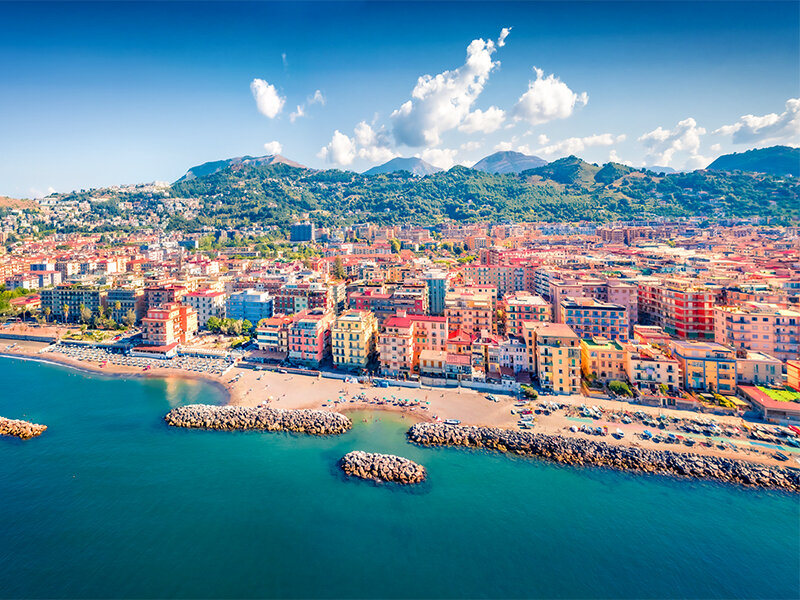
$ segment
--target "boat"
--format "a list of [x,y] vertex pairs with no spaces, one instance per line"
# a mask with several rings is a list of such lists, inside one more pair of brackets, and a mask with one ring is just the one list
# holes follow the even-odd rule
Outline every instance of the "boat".
[[569,430],[574,433],[578,432],[578,428],[577,427],[573,425],[574,426],[570,426]]
[[447,425],[460,425],[461,423],[461,421],[456,419],[447,419],[443,422]]
[[621,429],[617,428],[616,429],[616,434],[619,438],[623,438],[624,437],[624,433]]
[[786,443],[792,446],[800,448],[800,442],[794,438],[786,438]]
[[783,461],[787,461],[789,458],[787,455],[779,451],[775,453],[774,457],[779,460]]
[[644,430],[643,434],[642,434],[644,438],[650,439],[654,436],[653,435],[649,430]]

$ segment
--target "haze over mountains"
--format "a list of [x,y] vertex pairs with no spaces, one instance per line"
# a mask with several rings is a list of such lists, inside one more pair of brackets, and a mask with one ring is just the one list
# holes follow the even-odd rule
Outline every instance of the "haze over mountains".
[[474,164],[472,168],[477,170],[495,174],[514,173],[518,173],[546,165],[547,161],[537,156],[527,155],[520,152],[510,151],[499,151],[482,159]]
[[381,165],[376,166],[364,171],[364,175],[373,175],[406,171],[416,176],[422,177],[444,170],[419,158],[413,157],[407,158],[397,157]]

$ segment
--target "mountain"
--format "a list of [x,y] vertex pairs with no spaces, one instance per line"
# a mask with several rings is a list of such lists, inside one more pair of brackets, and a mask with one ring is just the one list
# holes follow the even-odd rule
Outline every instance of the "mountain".
[[774,146],[766,148],[750,150],[742,153],[736,153],[720,156],[708,166],[706,170],[732,172],[736,171],[766,173],[780,176],[789,175],[796,177],[800,175],[800,148],[793,148],[785,146]]
[[604,165],[594,176],[595,181],[605,184],[611,183],[629,174],[635,170],[631,167],[619,163],[609,162]]
[[673,174],[678,172],[674,168],[666,166],[652,166],[647,168],[647,170],[653,173],[658,174]]
[[233,165],[263,165],[284,164],[298,168],[305,168],[304,166],[288,159],[278,154],[259,157],[243,156],[215,161],[207,162],[189,169],[185,175],[178,179],[176,183],[212,174]]
[[524,171],[521,175],[528,176],[537,176],[543,179],[548,179],[566,185],[586,185],[595,182],[595,175],[601,170],[598,166],[586,162],[573,155],[552,162],[540,167]]
[[528,155],[519,152],[511,151],[500,151],[486,157],[474,164],[472,168],[481,171],[494,174],[517,173],[546,165],[547,161],[536,156]]
[[370,168],[362,174],[368,176],[406,171],[417,177],[423,177],[443,170],[419,158],[413,157],[407,158],[397,157],[383,164]]

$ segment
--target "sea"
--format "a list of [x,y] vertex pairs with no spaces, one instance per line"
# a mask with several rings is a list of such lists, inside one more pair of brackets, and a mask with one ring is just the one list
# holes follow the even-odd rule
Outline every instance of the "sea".
[[[409,421],[389,412],[351,412],[355,427],[345,435],[328,437],[258,432],[217,432],[168,428],[162,418],[173,407],[189,403],[222,403],[221,389],[199,381],[105,377],[37,362],[0,358],[0,415],[48,425],[44,435],[28,441],[0,437],[0,598],[797,598],[800,594],[800,501],[797,495],[593,468],[570,468],[539,460],[464,449],[415,447],[404,440]],[[336,467],[341,456],[354,449],[400,454],[428,467],[429,481],[414,488],[347,480]]]

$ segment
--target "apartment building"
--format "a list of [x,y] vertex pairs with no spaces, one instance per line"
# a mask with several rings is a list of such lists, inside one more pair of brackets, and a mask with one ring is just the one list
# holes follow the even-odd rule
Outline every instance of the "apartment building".
[[639,319],[641,323],[660,326],[670,335],[679,339],[687,339],[714,340],[714,306],[721,295],[721,288],[717,286],[698,286],[682,281],[647,280],[639,283]]
[[331,331],[331,345],[334,365],[346,369],[363,369],[367,367],[374,356],[376,351],[378,334],[378,325],[376,317],[370,312],[366,311],[349,310],[341,315],[334,321]]
[[143,344],[147,346],[155,346],[171,350],[175,345],[184,344],[193,338],[198,329],[197,314],[191,307],[175,303],[170,303],[148,309],[146,317],[142,318]]
[[469,293],[449,292],[445,298],[445,316],[451,331],[460,330],[469,335],[473,335],[484,329],[495,331],[493,303],[490,295],[482,293]]
[[627,380],[632,384],[642,387],[646,385],[655,386],[665,385],[671,392],[680,386],[681,376],[681,369],[679,361],[658,347],[634,342],[623,344],[624,354],[624,368]]
[[288,283],[282,286],[274,296],[274,310],[276,314],[295,314],[306,310],[321,309],[325,310],[335,309],[335,305],[331,290],[325,283],[315,282]]
[[268,292],[259,292],[252,289],[234,293],[230,295],[226,302],[225,310],[227,318],[238,320],[248,320],[252,325],[257,325],[260,320],[272,317],[274,313],[273,309],[274,303],[274,299],[270,296]]
[[382,373],[388,376],[396,377],[411,374],[417,371],[419,367],[419,358],[422,352],[427,350],[440,351],[445,351],[448,333],[447,326],[447,321],[445,317],[412,315],[405,314],[401,311],[396,316],[386,319],[379,337],[378,346]]
[[256,343],[259,349],[266,352],[270,352],[281,358],[287,358],[289,350],[289,333],[294,317],[289,315],[277,315],[270,318],[262,320],[260,324],[255,330],[256,338]]
[[427,285],[428,301],[428,307],[430,315],[439,316],[444,315],[445,305],[445,297],[447,293],[451,276],[449,272],[441,270],[429,270],[423,273],[422,280]]
[[559,305],[560,321],[570,327],[580,338],[602,337],[612,340],[627,341],[629,333],[629,323],[626,309],[622,306],[599,301],[593,298],[585,297],[581,298],[564,298]]
[[140,287],[131,287],[129,288],[115,288],[108,290],[106,301],[109,310],[110,316],[115,322],[120,323],[126,317],[129,312],[133,312],[138,323],[146,315],[145,302],[145,295],[144,290]]
[[[191,307],[197,312],[199,325],[204,328],[211,317],[222,318],[226,318],[226,297],[225,292],[211,289],[205,289],[187,293],[183,298],[183,303]],[[258,321],[252,322],[255,325]]]
[[507,335],[523,336],[523,324],[529,321],[552,322],[552,306],[540,296],[521,291],[506,296],[502,302],[505,314]]
[[671,355],[679,362],[682,377],[681,384],[684,389],[716,392],[722,394],[731,394],[736,390],[737,372],[736,355],[733,349],[714,342],[673,340],[670,344]]
[[307,310],[295,315],[288,332],[288,356],[290,360],[313,367],[318,367],[329,354],[331,346],[331,326],[335,318],[333,311],[318,308]]
[[62,284],[52,288],[45,289],[40,291],[42,310],[49,309],[54,319],[63,320],[70,322],[77,322],[80,317],[80,310],[82,306],[88,309],[94,314],[98,314],[100,306],[106,306],[107,290],[102,290],[98,288],[66,284]]
[[785,308],[774,304],[760,303],[746,303],[739,306],[714,306],[714,338],[717,343],[772,355],[783,360],[795,360],[800,358],[800,310]]
[[580,392],[581,355],[580,340],[573,330],[565,324],[530,322],[525,322],[524,327],[524,336],[528,354],[528,360],[531,372],[535,374],[542,388],[555,393],[575,394]]
[[580,341],[581,359],[581,367],[583,375],[586,379],[590,379],[605,383],[614,380],[625,380],[625,362],[623,348],[619,341],[598,337],[588,338]]
[[145,289],[145,306],[146,310],[166,304],[177,303],[181,302],[184,294],[188,292],[185,286],[173,284],[166,284],[147,287]]
[[741,349],[736,350],[736,364],[737,384],[768,385],[783,386],[782,361],[773,356],[764,353]]

